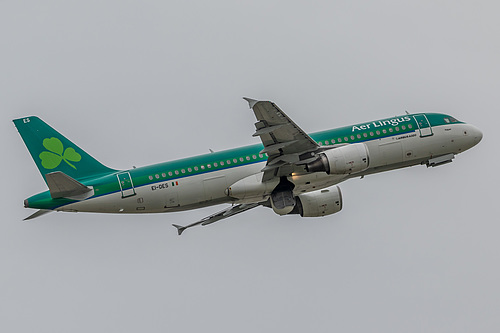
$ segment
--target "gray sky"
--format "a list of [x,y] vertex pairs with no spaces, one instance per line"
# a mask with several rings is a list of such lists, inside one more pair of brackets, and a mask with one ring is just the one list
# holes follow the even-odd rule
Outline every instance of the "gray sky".
[[[3,184],[1,199],[4,216],[0,225],[0,331],[5,332],[192,332],[199,329],[208,332],[332,332],[491,332],[500,329],[499,225],[497,213],[500,158],[494,135],[498,132],[500,78],[499,4],[495,1],[323,1],[312,2],[256,0],[246,3],[231,1],[16,1],[0,0],[0,125]],[[259,142],[252,137],[254,116],[241,96],[273,100],[306,131],[322,130],[404,113],[432,111],[448,113],[483,130],[484,139],[476,148],[458,156],[451,165],[430,169],[420,166],[343,182],[344,210],[336,215],[310,220],[294,216],[280,217],[267,209],[257,209],[208,227],[191,229],[180,238],[171,224],[189,224],[221,208],[217,207],[182,213],[140,216],[54,213],[28,223],[20,221],[32,212],[21,206],[24,199],[47,188],[12,123],[13,118],[36,114],[104,163],[115,168],[128,168]]]

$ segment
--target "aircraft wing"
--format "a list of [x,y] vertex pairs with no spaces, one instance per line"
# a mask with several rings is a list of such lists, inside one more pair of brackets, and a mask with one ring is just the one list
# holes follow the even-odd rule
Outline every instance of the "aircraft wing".
[[256,207],[260,205],[260,203],[251,203],[249,204],[240,204],[232,206],[202,219],[186,226],[182,226],[174,224],[172,225],[177,228],[179,236],[183,233],[183,231],[187,229],[200,224],[204,226],[235,215]]
[[315,154],[321,147],[306,133],[297,125],[274,103],[267,101],[259,101],[248,98],[244,98],[249,104],[257,119],[257,123],[255,123],[256,131],[252,136],[259,136],[265,148],[260,152],[268,155],[266,167],[262,170],[264,173],[263,182],[271,179],[275,177],[287,176],[294,172],[305,172],[302,165],[314,159]]

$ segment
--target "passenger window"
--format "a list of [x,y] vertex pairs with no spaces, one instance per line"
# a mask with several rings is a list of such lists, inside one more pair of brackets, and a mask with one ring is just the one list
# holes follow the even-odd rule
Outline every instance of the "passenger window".
[[[403,125],[402,128],[402,130],[405,130],[406,128],[407,127]],[[408,125],[410,126],[412,125]],[[411,128],[412,127],[410,127],[410,128]]]
[[370,132],[370,136],[374,136],[374,133],[372,132]]
[[149,178],[149,180],[153,180],[153,176],[150,175]]
[[250,159],[250,157],[248,156],[246,156],[246,160],[249,161]]
[[211,169],[209,168],[211,168],[211,164],[207,164],[207,168]]
[[175,174],[178,175],[179,175],[179,171],[177,170],[175,170]]
[[171,171],[169,171],[168,174],[170,176],[172,176],[173,175]]
[[395,127],[395,130],[398,131],[399,131],[399,127]]
[[237,163],[237,159],[235,159],[237,158],[233,159],[233,163]]
[[335,140],[333,138],[331,141],[332,144],[335,144]]
[[389,128],[389,132],[393,133],[391,132],[393,132],[393,128]]
[[159,174],[156,174],[155,177],[157,179],[161,178],[160,177]]
[[199,168],[196,166],[194,168],[195,171],[198,171]]
[[378,129],[376,132],[377,135],[380,135],[380,131]]
[[164,173],[162,173],[162,177],[165,178],[166,176],[166,174]]
[[368,135],[367,134],[367,133],[363,133],[363,135],[366,139]]
[[[412,129],[413,127],[410,123],[408,126],[409,129]],[[403,127],[404,127],[404,126],[403,125]]]
[[239,158],[240,162],[243,162],[244,161],[243,157],[241,157]]
[[361,135],[359,134],[357,134],[357,138],[360,139],[361,139]]
[[346,141],[347,143],[348,139],[347,137],[346,137],[344,137],[344,141]]
[[206,168],[204,167],[206,166],[202,165],[200,166],[201,170],[204,170]]
[[228,160],[225,162],[229,165],[232,163],[230,162],[232,161]]
[[255,160],[257,157],[258,156],[254,155],[251,157]]
[[342,142],[342,139],[340,138],[338,138],[338,142]]
[[192,172],[192,168],[188,168],[188,172]]
[[183,169],[180,171],[184,174],[186,172],[185,169]]
[[218,163],[216,161],[214,164],[214,167],[218,167]]
[[386,134],[387,132],[387,130],[383,129],[383,133]]

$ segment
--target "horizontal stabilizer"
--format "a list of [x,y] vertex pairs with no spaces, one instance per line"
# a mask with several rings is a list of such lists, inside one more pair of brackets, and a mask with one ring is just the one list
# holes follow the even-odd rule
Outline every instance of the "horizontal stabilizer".
[[52,210],[49,210],[41,209],[29,216],[22,221],[25,221],[30,220],[41,216],[46,214],[52,212]]
[[89,192],[93,192],[93,189],[84,185],[60,171],[56,171],[45,175],[48,187],[52,198],[54,199],[58,198],[79,197],[79,196],[88,197]]

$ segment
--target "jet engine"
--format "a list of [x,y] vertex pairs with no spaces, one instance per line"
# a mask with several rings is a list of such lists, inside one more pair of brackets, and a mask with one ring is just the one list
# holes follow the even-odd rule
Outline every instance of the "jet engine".
[[339,212],[342,208],[342,195],[339,186],[334,186],[329,188],[317,191],[301,194],[296,197],[296,203],[294,209],[288,214],[300,214],[301,217],[317,217],[329,215]]
[[366,170],[369,166],[369,162],[368,149],[364,143],[357,143],[327,150],[319,154],[317,159],[310,163],[306,164],[307,171],[312,172],[319,172],[323,171],[329,174],[349,174]]

